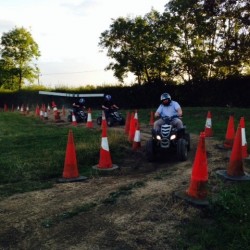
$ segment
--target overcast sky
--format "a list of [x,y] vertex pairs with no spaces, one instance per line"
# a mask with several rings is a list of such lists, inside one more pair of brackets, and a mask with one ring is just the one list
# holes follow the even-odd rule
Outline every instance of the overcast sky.
[[[167,0],[0,0],[0,37],[3,32],[8,32],[16,27],[23,27],[31,32],[32,36],[37,43],[41,53],[38,63],[41,73],[39,79],[39,83],[50,87],[61,86],[72,87],[85,86],[88,84],[95,84],[99,85],[118,82],[113,76],[112,71],[104,71],[104,68],[108,65],[110,61],[105,52],[101,52],[98,46],[100,34],[104,31],[109,29],[112,20],[121,17],[128,17],[143,16],[151,10],[152,8],[162,13]],[[126,80],[129,85],[131,78]]]

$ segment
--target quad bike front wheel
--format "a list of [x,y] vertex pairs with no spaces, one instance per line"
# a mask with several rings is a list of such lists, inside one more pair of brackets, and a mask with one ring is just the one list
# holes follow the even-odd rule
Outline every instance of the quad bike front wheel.
[[147,141],[146,144],[146,157],[149,162],[154,162],[156,160],[156,156],[155,152],[153,139],[151,139]]
[[186,161],[188,157],[188,152],[187,141],[185,139],[181,138],[177,141],[177,158],[181,161]]
[[97,125],[101,125],[102,121],[102,117],[97,117],[97,121],[96,119]]
[[190,134],[189,133],[185,133],[184,137],[187,143],[187,149],[189,152],[191,147],[191,143]]

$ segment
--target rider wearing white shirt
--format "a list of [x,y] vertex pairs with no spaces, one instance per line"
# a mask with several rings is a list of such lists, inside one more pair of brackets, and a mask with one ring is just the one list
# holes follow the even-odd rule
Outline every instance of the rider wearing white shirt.
[[178,102],[171,100],[171,96],[167,93],[163,93],[160,98],[161,102],[160,106],[158,108],[155,113],[155,118],[161,118],[154,122],[154,129],[155,131],[159,131],[160,130],[160,126],[164,124],[165,123],[163,119],[162,118],[167,116],[171,117],[174,116],[178,116],[172,120],[170,124],[178,128],[179,129],[183,128],[183,123],[181,119],[179,117],[183,116],[182,115],[182,110],[180,105]]

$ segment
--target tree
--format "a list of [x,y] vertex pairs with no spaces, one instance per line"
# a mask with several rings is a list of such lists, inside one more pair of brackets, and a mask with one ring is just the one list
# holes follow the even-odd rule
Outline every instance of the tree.
[[0,69],[1,74],[4,74],[4,82],[0,81],[1,86],[7,87],[11,89],[16,89],[20,90],[26,79],[32,83],[37,78],[39,74],[39,70],[34,62],[34,58],[36,60],[40,57],[40,52],[37,44],[32,37],[31,33],[22,27],[20,28],[15,27],[14,29],[9,32],[3,34],[1,38],[0,49],[1,60]]

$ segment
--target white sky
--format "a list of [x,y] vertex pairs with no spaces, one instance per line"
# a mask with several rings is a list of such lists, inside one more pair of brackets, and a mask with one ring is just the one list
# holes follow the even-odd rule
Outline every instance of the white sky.
[[[72,87],[76,87],[90,85],[114,84],[119,82],[113,76],[113,72],[104,70],[106,66],[110,63],[110,59],[106,56],[106,52],[100,52],[98,45],[100,36],[103,31],[108,30],[112,20],[121,17],[128,17],[143,16],[151,10],[152,8],[160,12],[164,12],[164,6],[168,0],[0,0],[0,37],[3,32],[8,32],[16,27],[23,27],[31,32],[33,38],[38,44],[41,55],[38,62],[38,66],[41,72],[39,79],[40,84],[51,87],[59,86]],[[132,78],[128,78],[125,83],[131,83]]]

